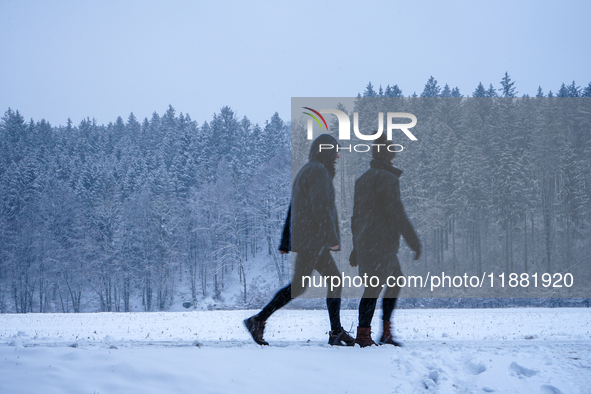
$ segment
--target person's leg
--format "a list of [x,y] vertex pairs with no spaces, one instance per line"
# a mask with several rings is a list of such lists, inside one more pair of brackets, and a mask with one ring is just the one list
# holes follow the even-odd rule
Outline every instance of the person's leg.
[[392,298],[397,296],[398,292],[390,292],[389,295],[387,290],[382,301],[383,314],[382,321],[382,333],[378,343],[383,344],[390,344],[396,346],[402,346],[401,343],[395,340],[392,334],[391,317],[397,301],[397,298]]
[[267,320],[275,311],[281,308],[287,304],[291,299],[291,290],[292,286],[291,283],[286,286],[278,291],[268,304],[256,315],[254,316],[256,320],[263,322]]
[[[343,345],[350,346],[354,346],[354,339],[342,327],[340,319],[341,298],[342,286],[334,288],[328,287],[326,300],[331,328],[329,335],[329,344],[341,346]],[[313,269],[319,272],[322,277],[340,277],[340,273],[330,253],[329,249],[325,248],[318,256]]]
[[[393,287],[388,287],[385,292],[382,302],[383,316],[382,314],[383,325],[382,334],[379,343],[382,344],[390,344],[396,346],[403,346],[393,338],[391,327],[391,319],[398,297],[400,289],[397,285]],[[401,276],[402,272],[398,263],[397,258],[393,271],[393,275],[397,277]]]
[[292,282],[277,292],[270,302],[255,316],[255,319],[262,322],[266,321],[275,311],[281,308],[291,301],[291,299],[300,295],[304,292],[305,288],[301,283],[301,277],[311,275],[312,271],[310,260],[310,252],[302,252],[297,255],[295,264],[294,275],[295,284]]
[[[271,300],[258,314],[244,320],[243,322],[255,342],[260,345],[269,345],[263,338],[265,321],[277,310],[286,305],[292,298],[301,294],[306,289],[302,286],[292,286],[294,282],[292,282],[277,292]],[[312,273],[312,269],[308,263],[306,255],[299,254],[296,258],[294,278],[295,279],[304,275],[309,275]],[[291,293],[293,287],[295,295]]]
[[268,342],[263,338],[264,332],[265,322],[276,310],[281,308],[291,300],[291,283],[286,286],[277,292],[270,302],[257,314],[248,318],[243,321],[244,325],[249,332],[256,343],[260,345],[268,345]]
[[341,298],[327,298],[326,303],[329,316],[329,320],[331,325],[331,330],[338,330],[341,326],[340,318]]
[[361,300],[359,306],[359,327],[370,327],[373,317],[378,298],[382,288],[376,288],[368,286],[365,289]]
[[[391,320],[391,317],[397,301],[397,299],[401,289],[397,285],[392,287],[387,287],[385,291],[383,300],[382,301],[382,307],[383,311],[382,320],[388,322]],[[399,277],[403,275],[397,257],[391,275],[395,277]]]
[[390,321],[394,309],[397,301],[397,298],[390,298],[384,297],[382,301],[383,315],[382,320],[386,321]]
[[[359,306],[359,327],[370,327],[374,314],[378,298],[383,288],[381,286],[373,287],[369,284],[364,290]],[[380,277],[380,283],[383,283],[380,275],[373,268],[369,269],[366,267],[360,267],[359,272],[360,276],[366,275],[370,277],[376,276]]]
[[[327,297],[326,302],[332,331],[337,330],[341,328],[340,316],[341,298],[342,287],[340,286],[332,289],[328,286],[327,293]],[[340,277],[340,273],[330,253],[329,249],[325,248],[319,255],[314,268],[319,272],[321,276],[336,276]]]
[[370,287],[366,287],[362,298],[359,305],[359,324],[357,328],[357,333],[355,343],[359,344],[362,347],[372,346],[376,344],[371,337],[371,323],[374,313],[380,291],[377,289]]
[[377,298],[361,298],[359,305],[359,327],[370,327],[371,323],[374,313],[377,302]]

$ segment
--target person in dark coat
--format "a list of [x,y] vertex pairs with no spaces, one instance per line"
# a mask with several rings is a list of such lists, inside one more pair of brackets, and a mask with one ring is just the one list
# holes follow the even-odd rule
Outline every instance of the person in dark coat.
[[[309,156],[309,162],[302,167],[293,182],[292,199],[286,220],[279,249],[282,254],[292,251],[297,253],[294,269],[294,277],[291,283],[279,290],[270,302],[257,314],[244,320],[244,324],[252,336],[255,342],[261,345],[269,345],[263,338],[265,321],[277,310],[286,305],[291,299],[300,296],[306,289],[301,278],[311,275],[314,269],[323,276],[339,276],[340,272],[329,252],[340,250],[340,243],[337,212],[335,202],[335,192],[333,184],[336,162],[339,157],[337,150],[338,143],[335,138],[327,134],[323,134],[313,141]],[[329,345],[354,345],[354,340],[342,327],[340,322],[341,286],[327,290],[327,305],[331,327],[329,335]]]
[[389,287],[386,283],[388,276],[400,277],[402,273],[397,256],[401,234],[411,249],[415,252],[415,261],[420,257],[421,244],[412,226],[405,213],[400,196],[399,181],[402,171],[392,166],[396,152],[390,152],[387,147],[393,145],[392,141],[387,141],[385,136],[380,136],[373,145],[372,155],[373,159],[370,164],[370,169],[357,179],[355,184],[353,216],[352,221],[353,251],[350,258],[351,266],[359,266],[359,276],[376,276],[381,280],[378,287],[366,286],[359,308],[359,324],[355,341],[362,347],[376,345],[371,336],[371,323],[379,295],[383,289],[382,284],[386,284],[383,299],[383,331],[379,343],[400,346],[392,337],[390,320],[400,290],[397,286]]

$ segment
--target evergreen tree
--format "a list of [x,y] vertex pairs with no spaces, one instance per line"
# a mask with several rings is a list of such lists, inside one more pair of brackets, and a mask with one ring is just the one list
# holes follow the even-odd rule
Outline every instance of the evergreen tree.
[[556,97],[570,97],[570,93],[568,89],[564,83],[562,83],[562,84],[556,95]]
[[115,140],[117,141],[121,139],[125,134],[125,124],[122,119],[121,116],[118,116],[115,123],[114,128]]
[[472,94],[472,97],[487,97],[486,91],[485,90],[481,82],[479,82],[478,86]]
[[126,126],[126,133],[130,136],[131,140],[132,143],[135,144],[139,137],[141,133],[141,126],[138,121],[132,111],[128,117],[128,120]]
[[441,89],[438,85],[437,80],[436,81],[432,75],[427,82],[423,91],[421,94],[421,97],[438,97],[440,93]]
[[515,82],[512,82],[510,77],[506,71],[505,75],[500,82],[502,87],[498,90],[501,92],[501,97],[516,97],[517,92],[514,86]]
[[4,150],[3,155],[5,158],[4,169],[10,162],[18,162],[23,159],[26,147],[25,143],[27,126],[23,117],[18,111],[12,111],[9,107],[0,121],[0,131],[4,145]]
[[393,85],[395,86],[391,87],[388,85],[384,94],[385,97],[403,97],[401,89],[397,86],[399,85]]
[[363,94],[363,97],[377,97],[378,95],[375,91],[372,84],[369,82]]
[[581,91],[580,86],[576,86],[574,79],[572,83],[572,84],[567,87],[567,89],[569,97],[580,97],[581,95]]
[[440,94],[440,97],[452,97],[451,89],[450,88],[448,84],[446,83],[443,89]]
[[490,85],[489,83],[489,87],[486,93],[486,97],[498,97],[497,91],[496,90],[491,83]]

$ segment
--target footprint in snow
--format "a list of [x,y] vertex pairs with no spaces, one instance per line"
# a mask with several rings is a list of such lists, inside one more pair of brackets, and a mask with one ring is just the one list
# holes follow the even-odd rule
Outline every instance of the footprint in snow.
[[562,394],[562,392],[557,388],[551,385],[543,385],[542,387],[541,385],[541,390],[542,394]]
[[470,360],[464,366],[465,371],[470,374],[473,375],[478,375],[486,371],[487,369],[485,365],[481,362],[477,362]]
[[439,372],[436,370],[431,370],[429,373],[428,377],[436,383],[438,382],[439,376]]
[[534,370],[526,368],[520,365],[513,361],[509,367],[510,371],[517,375],[527,377],[531,377],[537,374],[539,372],[536,370]]
[[436,388],[438,382],[439,376],[439,372],[436,370],[431,370],[428,375],[428,377],[424,378],[422,382],[425,389],[429,390],[433,388]]

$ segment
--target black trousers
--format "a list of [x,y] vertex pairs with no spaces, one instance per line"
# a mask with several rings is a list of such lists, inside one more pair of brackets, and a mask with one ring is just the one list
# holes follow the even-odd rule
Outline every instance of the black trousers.
[[[359,327],[370,327],[371,325],[377,302],[377,296],[371,297],[372,295],[370,291],[367,298],[365,294],[369,292],[367,287],[360,302],[359,307]],[[394,293],[393,288],[387,288],[383,299],[382,300],[382,305],[383,313],[382,320],[386,321],[390,321],[394,309],[396,304],[397,299],[396,297],[400,289]]]
[[[367,286],[365,290],[359,305],[359,327],[370,327],[377,303],[377,299],[384,288],[378,287],[375,288]],[[381,264],[376,262],[363,268],[360,265],[360,275],[365,273],[369,276],[378,276],[380,279],[380,283],[386,283],[387,277],[390,275],[397,277],[401,276],[402,272],[397,257],[396,257],[387,264]],[[382,321],[390,321],[393,311],[395,307],[400,288],[397,286],[390,287],[386,286],[382,301],[383,314]]]
[[[265,321],[277,310],[281,308],[291,301],[291,299],[300,296],[306,289],[302,282],[302,276],[311,276],[314,269],[323,276],[340,276],[340,272],[337,267],[327,247],[320,250],[299,252],[296,258],[294,270],[294,277],[292,282],[277,292],[271,301],[256,315],[256,319],[260,321]],[[332,331],[341,327],[340,319],[341,293],[341,286],[332,290],[327,289],[327,307]]]

